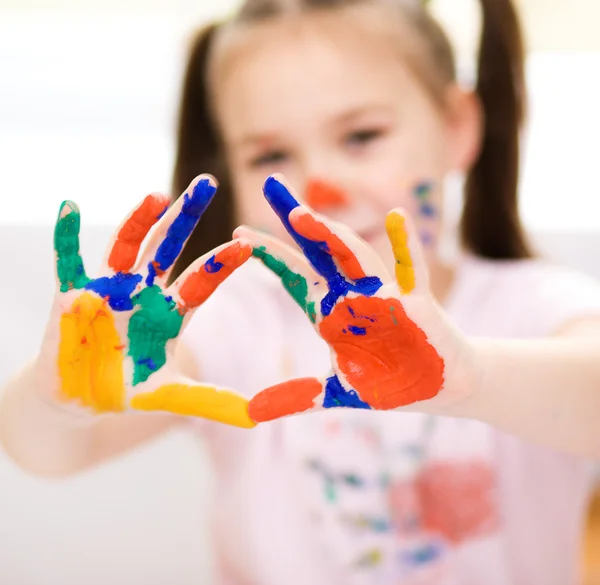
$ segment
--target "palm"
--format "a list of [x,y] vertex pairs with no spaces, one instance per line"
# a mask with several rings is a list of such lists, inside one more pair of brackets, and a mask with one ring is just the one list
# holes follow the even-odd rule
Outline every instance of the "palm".
[[[76,405],[96,413],[125,411],[129,408],[141,410],[160,410],[215,419],[241,426],[253,426],[247,415],[247,401],[235,394],[192,383],[179,373],[173,359],[175,343],[193,313],[228,275],[251,255],[250,246],[240,242],[229,243],[195,262],[174,284],[167,286],[168,275],[182,248],[216,191],[214,184],[206,177],[191,183],[187,191],[167,213],[168,199],[159,195],[149,195],[121,226],[109,251],[101,276],[94,279],[87,276],[79,250],[80,213],[73,202],[65,202],[61,208],[55,231],[56,268],[59,285],[43,354],[51,356],[50,367],[54,367],[58,381],[57,396],[63,403]],[[140,248],[147,239],[146,250],[140,254]],[[147,238],[149,231],[156,224],[155,232]]]
[[[286,187],[272,176],[265,184],[265,196],[303,253],[304,257],[274,239],[245,228],[237,232],[253,242],[255,255],[281,278],[284,285],[310,318],[320,336],[328,343],[332,354],[332,373],[323,379],[309,378],[292,380],[262,391],[250,402],[250,416],[257,422],[324,408],[341,407],[390,410],[435,397],[445,385],[448,371],[455,371],[461,344],[428,293],[426,269],[421,258],[414,262],[411,253],[416,244],[414,234],[408,232],[404,218],[397,210],[389,213],[386,225],[396,260],[396,281],[392,279],[374,251],[346,228],[317,216],[298,203]],[[432,338],[442,342],[434,347]]]

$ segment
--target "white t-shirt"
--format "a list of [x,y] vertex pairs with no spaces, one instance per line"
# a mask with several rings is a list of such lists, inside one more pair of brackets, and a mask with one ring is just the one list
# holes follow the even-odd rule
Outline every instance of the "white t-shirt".
[[[519,440],[479,422],[407,413],[332,409],[326,412],[289,418],[243,430],[203,421],[199,424],[214,459],[217,481],[213,536],[221,572],[219,585],[568,585],[576,582],[584,514],[592,477],[588,462]],[[277,279],[253,260],[232,276],[195,316],[183,337],[197,356],[204,380],[253,396],[266,387],[292,377],[321,376],[330,369],[328,349]],[[462,259],[445,308],[451,319],[468,335],[502,338],[532,338],[550,335],[569,321],[600,314],[600,285],[588,277],[541,260],[487,261],[467,256]]]

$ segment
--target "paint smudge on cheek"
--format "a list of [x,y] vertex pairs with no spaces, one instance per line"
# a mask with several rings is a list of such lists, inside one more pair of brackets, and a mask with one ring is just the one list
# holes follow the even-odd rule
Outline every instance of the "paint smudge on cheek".
[[97,412],[115,412],[124,410],[123,351],[124,347],[116,330],[112,313],[103,300],[89,293],[84,293],[75,300],[69,312],[62,315],[60,323],[60,342],[58,360],[58,368],[61,381],[61,394],[64,399],[79,401],[82,406],[90,407]]

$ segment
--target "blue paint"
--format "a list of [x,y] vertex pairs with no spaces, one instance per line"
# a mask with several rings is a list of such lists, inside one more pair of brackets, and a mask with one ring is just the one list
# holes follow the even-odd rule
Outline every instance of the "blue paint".
[[164,208],[157,217],[157,221],[161,219],[165,214],[168,211],[169,207],[168,205],[164,207]]
[[421,241],[424,246],[428,246],[434,243],[434,236],[430,233],[424,230],[422,230],[419,235]]
[[404,551],[400,553],[401,561],[405,564],[414,567],[418,567],[432,563],[440,557],[443,549],[438,543],[432,542],[434,543],[428,543],[421,547],[413,551],[408,552]]
[[354,317],[356,316],[354,311],[353,309],[349,304],[347,307],[349,312],[352,317]]
[[429,218],[433,218],[437,216],[437,212],[434,206],[428,203],[424,202],[420,205],[420,214],[425,217]]
[[366,328],[350,325],[348,328],[352,334],[362,336],[366,335]]
[[171,296],[165,296],[164,298],[167,303],[171,303],[173,299],[173,297]]
[[97,293],[103,298],[108,299],[108,303],[111,308],[116,311],[125,311],[133,309],[133,304],[131,296],[142,279],[141,275],[120,272],[111,277],[102,277],[88,283],[85,288]]
[[224,264],[216,261],[214,254],[204,265],[206,272],[211,273],[217,273],[223,268]]
[[378,277],[365,277],[352,282],[347,281],[338,270],[325,242],[314,242],[299,234],[291,225],[289,221],[289,213],[300,205],[284,185],[271,175],[265,182],[263,190],[265,197],[280,219],[285,228],[299,246],[310,263],[318,273],[326,279],[329,291],[321,301],[321,311],[324,316],[329,315],[338,300],[350,292],[356,292],[362,295],[371,296],[376,293],[383,284]]
[[356,474],[349,473],[351,474],[346,474],[342,476],[343,482],[347,485],[356,488],[364,487],[365,481]]
[[157,275],[156,269],[154,263],[155,262],[149,262],[148,265],[148,274],[145,282],[148,287],[152,287],[154,285],[154,281]]
[[161,271],[166,271],[172,266],[181,252],[183,246],[193,231],[216,192],[216,187],[211,184],[208,179],[202,179],[194,187],[191,194],[184,193],[184,202],[180,212],[168,229],[167,234],[156,253],[155,259]]
[[347,391],[344,389],[336,375],[328,378],[325,388],[325,396],[323,404],[324,408],[344,407],[366,409],[371,409],[371,406],[361,400],[355,390]]
[[142,358],[144,359],[139,359],[137,362],[138,365],[143,365],[147,366],[150,370],[154,371],[158,368],[154,361],[150,358]]
[[433,189],[433,183],[431,182],[425,181],[420,183],[415,187],[414,192],[415,196],[419,198],[425,198],[430,194]]

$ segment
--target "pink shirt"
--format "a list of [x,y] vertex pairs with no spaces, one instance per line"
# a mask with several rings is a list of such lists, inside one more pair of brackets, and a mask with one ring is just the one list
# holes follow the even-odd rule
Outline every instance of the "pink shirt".
[[[471,585],[566,585],[576,583],[584,514],[592,478],[590,463],[527,443],[478,422],[406,413],[386,413],[333,409],[323,413],[295,417],[266,424],[249,431],[206,422],[199,423],[215,462],[218,495],[214,507],[214,541],[220,569],[220,583],[230,585]],[[321,376],[330,370],[328,348],[318,337],[307,319],[271,274],[253,260],[231,277],[196,315],[185,333],[186,342],[196,352],[204,379],[251,396],[260,390],[290,377]],[[492,262],[465,256],[445,308],[452,319],[467,335],[506,338],[533,338],[548,335],[570,321],[600,313],[600,286],[588,277],[540,260]]]

